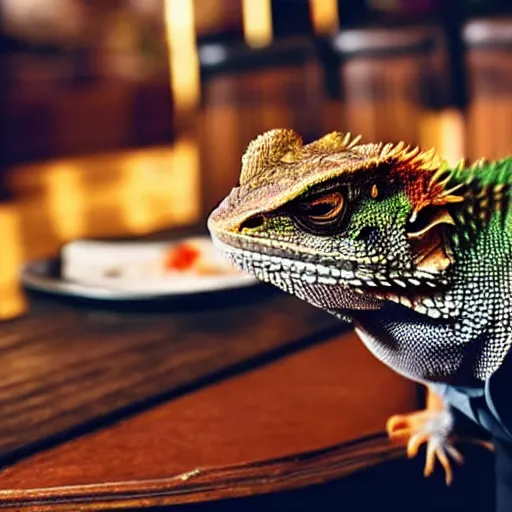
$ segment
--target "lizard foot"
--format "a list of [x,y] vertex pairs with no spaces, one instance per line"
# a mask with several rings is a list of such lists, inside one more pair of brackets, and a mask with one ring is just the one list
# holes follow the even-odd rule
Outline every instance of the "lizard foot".
[[453,424],[452,414],[446,409],[437,410],[428,409],[404,415],[397,415],[390,418],[387,423],[386,428],[388,435],[392,441],[407,443],[407,454],[409,458],[415,457],[421,445],[426,442],[427,446],[426,461],[423,476],[428,477],[433,473],[436,459],[439,461],[445,472],[446,485],[450,485],[453,479],[453,473],[450,458],[460,465],[464,462],[462,455],[451,443],[449,438]]

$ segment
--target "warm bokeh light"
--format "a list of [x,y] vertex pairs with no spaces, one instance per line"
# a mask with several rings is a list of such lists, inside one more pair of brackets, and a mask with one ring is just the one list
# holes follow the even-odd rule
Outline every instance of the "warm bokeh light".
[[199,147],[195,139],[185,137],[175,142],[170,160],[167,164],[172,170],[168,175],[169,184],[168,191],[169,195],[168,202],[168,208],[171,209],[173,222],[177,225],[183,225],[192,224],[198,222],[201,212],[201,204],[200,189],[201,183]]
[[14,168],[9,181],[11,190],[25,197],[20,203],[20,214],[23,220],[23,236],[31,241],[31,252],[28,258],[40,257],[56,250],[61,244],[76,238],[114,236],[122,234],[142,234],[173,227],[197,224],[200,213],[200,184],[198,146],[194,139],[178,139],[172,146],[167,146],[67,159],[37,164],[29,164]]
[[315,33],[319,35],[325,35],[334,33],[339,29],[338,8],[338,4],[337,0],[310,0],[309,3],[313,28]]
[[465,122],[463,113],[459,110],[455,109],[446,109],[438,112],[428,112],[423,115],[420,124],[420,142],[423,148],[435,147],[438,153],[444,157],[451,165],[455,165],[459,160],[465,157]]
[[195,33],[194,18],[194,8],[192,0],[164,0],[164,13],[167,42],[171,91],[175,107],[176,123],[181,124],[189,112],[194,110],[198,105],[200,97],[200,82],[199,63]]
[[70,240],[76,237],[82,236],[85,231],[85,219],[84,186],[81,179],[82,175],[79,167],[75,164],[58,163],[49,168],[43,177],[46,190],[46,195],[45,202],[47,207],[50,220],[56,234],[61,240]]
[[271,4],[271,0],[243,0],[243,25],[245,41],[249,46],[256,47],[261,47],[267,45],[272,41],[273,33],[272,21]]
[[25,255],[23,252],[24,241],[22,236],[18,209],[15,205],[7,204],[2,204],[0,207],[0,244],[1,248],[0,253],[0,319],[6,319],[15,317],[23,313],[26,307],[26,302],[21,290],[18,277],[21,264]]
[[198,220],[200,208],[199,191],[199,160],[197,143],[191,139],[180,139],[173,147],[171,152],[168,148],[155,149],[149,154],[135,153],[121,161],[121,181],[119,185],[120,205],[122,212],[122,221],[130,233],[144,233],[150,230],[162,228],[169,224],[178,225],[192,224]]

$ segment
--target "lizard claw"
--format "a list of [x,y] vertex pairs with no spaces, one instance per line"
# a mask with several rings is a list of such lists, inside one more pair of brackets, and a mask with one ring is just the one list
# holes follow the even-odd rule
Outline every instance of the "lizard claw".
[[449,439],[453,421],[449,410],[442,410],[426,410],[404,415],[393,416],[388,421],[386,427],[388,435],[392,441],[405,442],[407,446],[407,455],[410,459],[416,456],[421,445],[427,443],[426,461],[423,476],[428,477],[434,472],[436,458],[444,469],[446,485],[450,485],[453,479],[453,475],[450,457],[459,465],[463,463],[463,456],[451,443]]

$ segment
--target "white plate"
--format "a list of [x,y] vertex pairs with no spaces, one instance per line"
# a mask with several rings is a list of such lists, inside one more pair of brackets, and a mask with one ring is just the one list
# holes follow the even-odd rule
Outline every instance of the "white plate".
[[[255,278],[234,269],[215,249],[209,237],[195,237],[168,242],[116,242],[76,241],[64,246],[59,257],[32,262],[23,268],[21,274],[22,283],[29,289],[57,294],[104,300],[148,300],[169,297],[186,296],[253,286],[259,283]],[[194,246],[200,254],[201,265],[214,265],[220,272],[213,275],[205,275],[192,271],[164,271],[162,265],[163,258],[174,247],[184,243]]]

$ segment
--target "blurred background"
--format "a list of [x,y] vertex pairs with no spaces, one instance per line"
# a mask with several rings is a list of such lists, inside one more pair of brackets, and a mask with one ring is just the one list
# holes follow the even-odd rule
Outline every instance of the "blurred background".
[[208,213],[238,180],[240,157],[249,141],[263,131],[278,127],[294,128],[308,141],[334,129],[362,134],[364,141],[398,141],[435,147],[453,163],[460,158],[497,158],[512,153],[512,2],[505,0],[44,0],[0,0],[1,13],[0,108],[0,316],[11,316],[25,307],[17,276],[21,262],[51,254],[68,241],[78,238],[144,234],[164,229],[203,225]]

